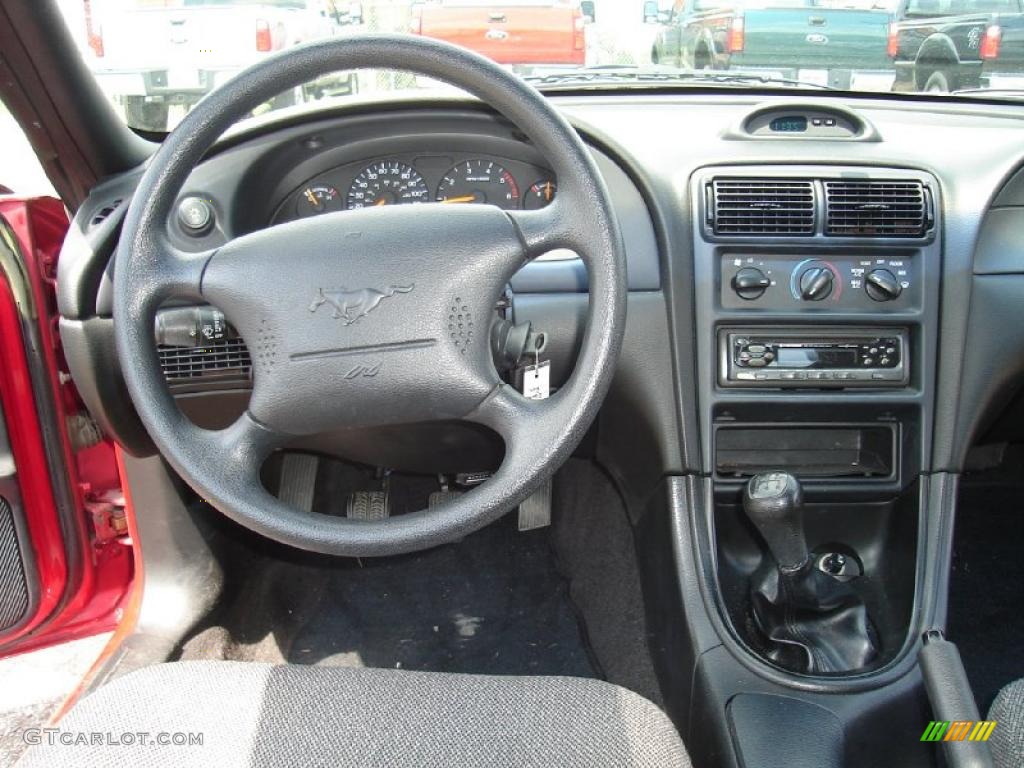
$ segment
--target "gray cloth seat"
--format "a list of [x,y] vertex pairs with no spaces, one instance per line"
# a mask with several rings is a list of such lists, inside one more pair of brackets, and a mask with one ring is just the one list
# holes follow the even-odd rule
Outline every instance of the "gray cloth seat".
[[1006,686],[1000,691],[989,710],[988,719],[997,722],[989,741],[995,763],[998,768],[1019,768],[1024,765],[1024,678]]
[[[61,734],[30,748],[18,765],[24,768],[74,766],[143,766],[147,768],[202,766],[361,766],[407,766],[419,768],[536,767],[601,768],[690,766],[675,727],[654,704],[624,689],[600,681],[561,677],[504,677],[382,670],[270,665],[238,662],[202,661],[156,665],[116,679],[78,703],[59,724]],[[149,741],[188,739],[189,734],[202,734],[202,744],[145,744]]]

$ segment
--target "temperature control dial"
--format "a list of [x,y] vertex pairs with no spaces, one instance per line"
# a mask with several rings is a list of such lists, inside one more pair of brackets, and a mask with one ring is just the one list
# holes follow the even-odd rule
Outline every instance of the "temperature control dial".
[[831,269],[824,267],[813,267],[804,271],[799,278],[799,290],[801,299],[808,301],[820,301],[826,298],[832,293],[835,277]]
[[893,273],[886,269],[875,269],[867,274],[865,281],[865,291],[871,299],[881,302],[894,300],[898,298],[902,292],[902,286]]

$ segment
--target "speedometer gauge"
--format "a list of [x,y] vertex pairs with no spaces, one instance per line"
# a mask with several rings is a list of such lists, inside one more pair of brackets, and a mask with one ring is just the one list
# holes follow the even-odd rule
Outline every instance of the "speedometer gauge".
[[362,170],[351,184],[347,199],[347,208],[354,209],[395,204],[425,202],[429,200],[430,193],[422,176],[408,164],[392,160],[384,160],[375,163]]
[[444,203],[479,203],[496,205],[503,208],[510,209],[519,207],[520,193],[517,183],[511,173],[498,164],[488,160],[479,159],[466,161],[455,166],[446,174],[440,183],[436,197],[437,201]]

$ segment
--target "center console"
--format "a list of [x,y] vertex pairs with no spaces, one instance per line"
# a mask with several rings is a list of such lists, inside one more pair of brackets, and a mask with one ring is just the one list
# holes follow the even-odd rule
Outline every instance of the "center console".
[[[708,546],[715,564],[715,598],[738,647],[761,663],[790,676],[847,678],[877,671],[896,659],[909,643],[921,528],[920,476],[929,466],[937,338],[938,294],[941,256],[938,184],[927,172],[870,166],[709,166],[691,179],[701,453],[706,480]],[[800,490],[787,524],[806,544],[799,564],[778,561],[778,536],[752,499],[783,482]],[[797,612],[807,620],[799,631],[810,651],[794,653],[783,623],[772,619]],[[859,644],[857,653],[840,647],[853,636]]]

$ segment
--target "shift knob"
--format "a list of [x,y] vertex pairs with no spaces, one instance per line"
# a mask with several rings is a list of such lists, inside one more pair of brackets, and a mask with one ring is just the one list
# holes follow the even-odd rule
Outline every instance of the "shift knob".
[[797,478],[786,472],[773,471],[759,474],[751,478],[746,487],[743,497],[744,511],[760,532],[781,569],[793,570],[805,565],[810,556],[803,531],[802,503],[803,499],[802,488]]

